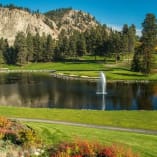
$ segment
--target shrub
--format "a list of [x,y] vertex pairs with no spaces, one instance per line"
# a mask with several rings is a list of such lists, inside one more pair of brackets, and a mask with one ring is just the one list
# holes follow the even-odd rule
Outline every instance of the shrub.
[[0,115],[0,128],[9,128],[11,125],[11,121],[4,117],[1,117]]
[[11,121],[4,117],[1,117],[0,115],[0,139],[4,138],[5,134],[10,132],[10,130],[8,130],[12,124]]
[[41,145],[41,141],[38,136],[38,135],[35,131],[35,130],[28,126],[24,125],[19,122],[10,120],[4,117],[0,117],[0,139],[4,141],[9,141],[13,144],[22,145],[20,146],[34,147],[39,146]]
[[137,157],[139,156],[135,154],[130,150],[132,149],[127,149],[123,146],[115,145],[108,146],[104,146],[100,144],[98,144],[87,142],[82,142],[78,141],[80,142],[64,143],[63,143],[50,150],[49,151],[50,157]]
[[25,129],[19,130],[18,135],[18,143],[25,146],[29,147],[33,146],[37,146],[41,144],[41,141],[38,137],[37,133],[32,128],[29,128]]

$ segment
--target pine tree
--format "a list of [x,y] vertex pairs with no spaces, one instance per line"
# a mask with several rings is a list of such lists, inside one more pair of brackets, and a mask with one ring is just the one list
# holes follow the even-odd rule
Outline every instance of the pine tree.
[[33,51],[34,49],[33,57],[33,61],[37,62],[41,61],[42,55],[42,45],[41,38],[39,34],[40,33],[36,33],[36,34],[33,39]]
[[15,40],[14,45],[17,55],[17,64],[21,65],[26,63],[27,59],[27,46],[25,34],[23,32],[19,32],[16,36]]
[[5,56],[7,52],[9,45],[8,46],[8,42],[5,38],[5,41],[2,37],[0,40],[0,64],[2,64],[6,62]]
[[119,59],[120,61],[120,53],[122,48],[121,45],[122,45],[121,42],[121,33],[120,32],[111,30],[109,40],[108,38],[107,47],[109,53],[113,53],[115,56],[116,63]]
[[43,34],[42,32],[42,36],[40,36],[40,48],[39,61],[41,62],[45,61],[43,62],[48,62],[47,58],[45,58],[47,53],[47,49],[46,51],[47,47],[47,37],[44,32]]
[[143,70],[142,68],[143,73],[148,74],[151,72],[151,69],[153,65],[153,59],[152,55],[154,51],[155,45],[156,47],[157,37],[157,26],[156,19],[155,15],[151,14],[147,14],[145,19],[143,23],[142,24],[143,28],[142,33],[142,40],[141,38],[143,53]]
[[44,61],[48,61],[49,62],[50,60],[51,62],[54,54],[54,42],[51,36],[52,35],[48,35],[46,41],[46,49],[44,57],[45,55],[44,60]]
[[[142,24],[143,28],[142,32],[142,36],[141,40],[142,44],[141,43],[140,47],[135,53],[132,65],[132,70],[135,71],[140,71],[144,73],[145,74],[149,74],[151,71],[153,63],[153,59],[152,55],[154,51],[155,45],[156,47],[157,37],[157,26],[156,19],[155,15],[151,14],[147,14],[145,19],[143,23]],[[136,62],[139,62],[139,64],[136,64]],[[136,66],[133,65],[138,65]],[[140,67],[136,67],[138,66],[139,66]]]
[[124,53],[128,52],[128,39],[129,29],[127,24],[126,23],[123,27],[122,32],[122,37],[121,35],[122,40],[121,38],[122,42],[122,52],[126,52]]
[[77,52],[78,56],[82,56],[86,54],[86,44],[85,39],[83,35],[84,34],[79,34],[79,36],[77,42]]
[[17,63],[17,54],[14,47],[8,47],[5,53],[4,52],[5,63],[9,64],[13,64],[13,65]]
[[69,37],[69,55],[73,57],[76,57],[76,53],[77,49],[76,51],[77,47],[77,40],[75,34],[75,32],[73,35]]
[[128,52],[134,52],[136,41],[136,30],[135,25],[131,25],[129,28],[128,33]]
[[55,50],[54,59],[57,60],[63,60],[68,53],[69,49],[69,45],[68,38],[67,38],[65,30],[62,30],[58,38],[57,44]]
[[27,62],[32,62],[33,60],[33,51],[34,53],[33,44],[33,35],[32,37],[31,33],[28,33],[26,38],[27,48],[28,53],[27,56]]
[[0,64],[1,66],[4,62],[3,52],[0,48]]
[[131,67],[131,70],[137,72],[141,72],[142,68],[142,54],[141,56],[142,51],[142,47],[141,46],[137,48],[136,48],[133,59]]

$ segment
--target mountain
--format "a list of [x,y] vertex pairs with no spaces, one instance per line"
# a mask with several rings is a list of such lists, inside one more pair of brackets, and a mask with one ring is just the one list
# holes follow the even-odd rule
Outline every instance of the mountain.
[[43,33],[47,35],[50,34],[55,40],[63,29],[67,34],[67,35],[71,34],[74,30],[76,30],[80,32],[83,32],[89,29],[98,25],[98,22],[90,15],[81,11],[77,11],[70,8],[64,9],[60,9],[52,11],[50,11],[44,14],[30,12],[26,10],[17,8],[15,6],[14,8],[0,7],[0,38],[4,37],[2,38],[8,39],[9,44],[12,45],[18,32],[23,32],[26,34],[29,32],[34,35],[38,32],[41,36]]
[[[0,8],[0,37],[2,37],[8,39],[9,44],[13,44],[15,37],[17,33],[23,31],[26,35],[29,31],[32,34],[36,34],[38,31],[41,36],[43,34],[41,33],[50,34],[55,38],[58,33],[56,26],[56,24],[52,21],[48,19],[43,15],[39,14],[32,14],[26,11],[19,9]],[[52,29],[45,23],[46,19],[50,22],[53,27],[53,29]]]
[[45,14],[47,17],[55,22],[58,28],[58,31],[61,32],[61,30],[65,30],[68,34],[74,31],[75,30],[81,32],[87,31],[86,30],[96,26],[99,24],[95,19],[94,17],[87,13],[81,11],[75,10],[74,10],[71,8],[63,8],[61,9],[53,10],[46,13]]

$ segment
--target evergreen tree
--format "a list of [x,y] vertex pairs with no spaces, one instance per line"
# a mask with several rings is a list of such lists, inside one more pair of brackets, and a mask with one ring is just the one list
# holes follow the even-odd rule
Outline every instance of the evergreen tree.
[[134,52],[136,41],[136,30],[135,25],[131,25],[129,28],[128,33],[128,52]]
[[44,61],[48,61],[46,62],[52,61],[52,60],[54,53],[54,42],[51,36],[52,35],[48,35],[46,41],[46,49],[44,57]]
[[127,45],[128,49],[127,51],[128,53],[128,58],[127,56],[128,62],[129,64],[130,60],[130,56],[129,53],[133,53],[135,49],[136,39],[136,29],[134,25],[130,25],[132,26],[128,27],[128,47]]
[[106,55],[107,49],[107,45],[106,44],[108,40],[109,36],[109,34],[107,30],[107,26],[105,25],[104,24],[101,28],[101,33],[100,31],[101,36],[100,40],[100,44],[98,48],[99,53],[98,54],[102,56],[105,55]]
[[[157,37],[157,28],[156,19],[155,15],[151,14],[147,14],[145,19],[143,23],[142,24],[143,28],[142,33],[141,43],[142,43],[139,48],[140,49],[137,49],[136,53],[135,53],[131,69],[134,71],[140,71],[146,74],[148,74],[152,71],[151,70],[153,63],[153,59],[152,55],[154,51],[155,45],[156,47]],[[137,63],[138,61],[138,65]],[[140,67],[137,67],[138,66]]]
[[41,48],[39,56],[39,61],[41,62],[45,61],[43,62],[48,62],[47,57],[46,59],[47,54],[46,56],[47,52],[47,49],[46,51],[47,45],[46,46],[47,42],[46,44],[47,40],[47,37],[44,32],[43,34],[42,32],[42,36],[40,36],[40,50]]
[[0,64],[1,66],[4,62],[3,52],[0,48]]
[[23,32],[19,32],[16,36],[14,44],[15,50],[17,54],[17,64],[20,64],[21,65],[26,63],[27,59],[27,46],[25,34]]
[[14,47],[8,47],[7,50],[4,55],[5,59],[5,63],[10,64],[14,64],[12,65],[16,64],[17,60],[17,54]]
[[117,31],[113,31],[111,30],[109,39],[107,43],[107,48],[109,53],[113,53],[115,55],[115,59],[116,61],[120,60],[121,45],[121,33]]
[[69,55],[73,57],[76,57],[76,53],[77,49],[76,51],[77,47],[77,41],[75,33],[73,35],[69,37]]
[[104,48],[103,50],[104,46],[104,44],[103,46],[105,39],[106,41],[107,34],[105,26],[100,26],[102,25],[98,26],[97,26],[95,30],[95,55],[103,56],[104,54]]
[[36,63],[37,62],[41,61],[42,57],[42,43],[41,38],[39,34],[40,33],[36,33],[36,34],[33,39],[33,50],[34,48],[33,59]]
[[89,53],[96,56],[96,51],[97,45],[96,44],[98,43],[96,38],[97,34],[95,29],[93,27],[90,31],[90,33],[88,39],[88,43],[87,41],[88,45],[88,49]]
[[32,62],[33,60],[33,51],[34,53],[33,44],[33,35],[32,37],[31,33],[28,33],[26,38],[27,48],[27,53],[28,51],[27,58],[27,62]]
[[5,38],[5,41],[2,37],[0,40],[0,64],[2,64],[6,62],[5,55],[8,49],[9,45],[8,46],[8,42]]
[[128,39],[129,29],[127,24],[126,23],[123,27],[122,32],[122,37],[121,35],[122,40],[121,38],[122,44],[121,42],[122,46],[122,52],[128,52]]
[[147,14],[145,19],[143,23],[142,24],[143,28],[142,33],[142,37],[141,42],[142,40],[143,57],[143,70],[142,68],[143,73],[148,74],[151,72],[151,69],[153,65],[153,60],[152,55],[154,51],[155,45],[156,47],[157,37],[157,27],[156,18],[154,14]]
[[141,56],[142,51],[142,47],[140,46],[141,47],[136,48],[133,59],[131,67],[131,70],[137,72],[141,72],[142,66],[142,61],[141,63],[142,59],[142,54]]
[[86,54],[86,44],[85,39],[83,35],[84,34],[79,34],[79,37],[77,43],[77,52],[78,56],[82,56]]
[[67,56],[69,56],[69,41],[67,36],[64,36],[62,40],[62,48],[61,48],[63,53],[62,53],[64,57]]
[[69,44],[68,39],[66,35],[65,30],[62,30],[59,36],[56,47],[54,57],[55,60],[63,60],[68,53],[69,49]]

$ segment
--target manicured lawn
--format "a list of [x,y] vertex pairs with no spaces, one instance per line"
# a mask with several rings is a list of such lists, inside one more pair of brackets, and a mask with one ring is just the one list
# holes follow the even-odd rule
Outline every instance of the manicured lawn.
[[[128,55],[124,55],[121,61],[115,62],[115,58],[114,56],[108,57],[103,57],[97,56],[97,61],[95,61],[95,56],[84,56],[80,58],[77,58],[80,60],[74,61],[70,61],[68,60],[64,62],[59,62],[39,63],[31,63],[21,66],[13,66],[5,65],[1,66],[1,67],[10,69],[11,70],[56,70],[58,74],[59,73],[63,73],[69,75],[87,76],[92,77],[98,77],[99,73],[99,71],[103,71],[106,75],[108,80],[146,80],[157,81],[157,75],[154,71],[154,73],[149,75],[150,76],[146,76],[140,73],[130,71],[131,60],[130,59],[128,63]],[[155,63],[154,68],[156,68],[157,64],[157,55],[154,55],[155,59]],[[132,53],[130,57],[131,59],[132,57]]]
[[92,124],[101,125],[116,126],[128,128],[135,128],[153,130],[157,130],[157,112],[155,111],[100,111],[82,110],[78,110],[58,109],[49,109],[43,108],[45,109],[37,108],[27,108],[19,107],[21,108],[15,107],[2,107],[1,105],[0,110],[0,115],[2,115],[8,117],[16,117],[31,118],[44,119],[62,121],[76,122],[79,123]]
[[30,125],[38,131],[44,141],[48,144],[55,144],[61,141],[78,140],[89,140],[102,143],[107,144],[115,143],[124,145],[131,148],[134,152],[136,152],[140,153],[141,157],[156,157],[157,151],[157,136],[153,135],[148,135],[132,133],[114,131],[110,131],[98,129],[88,128],[76,127],[60,125],[49,124],[37,123],[29,123],[27,122],[26,124]]
[[20,70],[39,70],[43,69],[48,70],[60,70],[64,71],[77,70],[75,71],[80,70],[86,70],[84,71],[93,70],[103,70],[104,66],[103,63],[97,64],[99,63],[95,63],[89,62],[90,63],[84,62],[86,63],[76,62],[51,62],[47,63],[32,63],[26,64],[20,67],[21,66],[8,66],[6,65],[5,67],[10,69],[13,70],[17,69]]
[[5,67],[11,70],[56,70],[59,74],[61,73],[69,75],[85,76],[94,77],[98,77],[99,75],[99,71],[103,71],[106,74],[107,80],[146,80],[157,81],[157,74],[155,73],[146,76],[138,72],[134,72],[130,71],[130,68],[128,64],[124,62],[118,63],[113,62],[109,64],[107,63],[99,62],[101,63],[89,62],[53,62],[51,63],[33,63],[27,64],[21,67],[17,66],[9,66],[5,65]]

